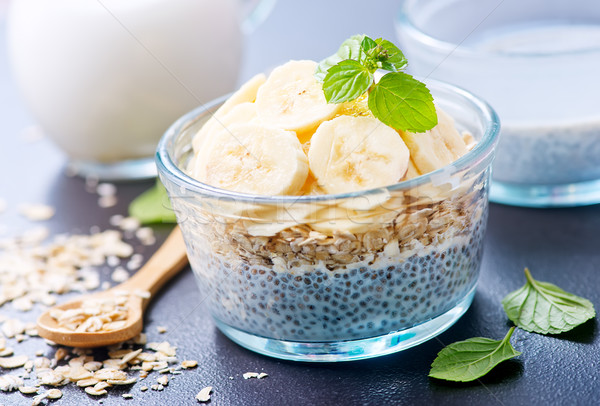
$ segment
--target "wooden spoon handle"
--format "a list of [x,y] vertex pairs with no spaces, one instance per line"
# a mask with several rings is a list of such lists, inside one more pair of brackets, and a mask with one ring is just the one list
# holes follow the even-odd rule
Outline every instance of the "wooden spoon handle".
[[[144,266],[140,269],[127,281],[118,287],[124,289],[133,291],[138,289],[150,292],[153,297],[159,290],[162,286],[188,264],[186,249],[182,234],[179,226],[176,226],[162,245],[147,262]],[[145,300],[144,306],[150,301]]]

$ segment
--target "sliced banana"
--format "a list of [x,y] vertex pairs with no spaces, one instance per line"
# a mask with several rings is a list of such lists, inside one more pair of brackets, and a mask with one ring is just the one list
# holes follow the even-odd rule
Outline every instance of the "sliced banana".
[[250,102],[245,102],[238,104],[220,118],[219,122],[215,122],[210,130],[213,131],[219,131],[223,129],[227,129],[229,125],[235,124],[254,123],[258,121],[255,103]]
[[438,119],[437,131],[439,132],[446,146],[452,153],[456,160],[468,152],[468,148],[464,137],[460,134],[456,128],[454,120],[452,117],[440,108],[436,108]]
[[248,102],[254,102],[257,96],[258,89],[266,82],[266,76],[262,73],[254,76],[245,83],[224,102],[215,115],[223,115],[229,112],[235,106],[241,103]]
[[421,174],[426,174],[449,164],[456,160],[467,152],[467,148],[463,139],[454,126],[454,120],[440,108],[436,108],[438,116],[438,124],[434,128],[423,133],[400,132],[404,141],[410,150],[411,157],[416,167]]
[[224,124],[222,118],[233,110],[237,105],[244,103],[252,103],[256,98],[257,92],[261,85],[265,83],[267,77],[263,74],[257,74],[245,83],[225,101],[222,105],[197,133],[192,141],[193,148],[196,153],[200,150],[208,135],[212,131],[214,131],[214,127],[220,123]]
[[[256,108],[254,103],[248,102],[243,102],[232,107],[230,111],[217,120],[213,118],[197,133],[193,141],[193,148],[197,156],[206,145],[213,141],[213,134],[220,131],[227,130],[231,125],[236,124],[253,123],[257,122]],[[194,176],[200,170],[195,167],[202,164],[201,159],[194,159],[190,161],[188,171]]]
[[416,167],[412,159],[412,157],[409,161],[408,168],[402,180],[404,181],[412,179],[417,177],[421,175],[421,174]]
[[340,104],[328,104],[323,93],[322,86],[313,76],[317,64],[313,61],[305,60],[291,61],[274,69],[264,84],[259,88],[256,98],[257,111],[260,118],[265,124],[300,133],[316,128],[320,123],[333,117],[340,108]]
[[232,124],[225,130],[218,131],[210,134],[211,138],[210,142],[206,143],[197,157],[198,164],[195,166],[193,175],[202,182],[221,188],[237,192],[262,195],[288,195],[297,193],[304,184],[308,174],[308,162],[295,133],[254,123]]
[[313,136],[308,154],[310,168],[324,190],[328,193],[335,194],[362,190],[390,185],[399,181],[406,173],[409,162],[409,150],[395,130],[385,125],[375,118],[367,116],[340,116],[321,124]]

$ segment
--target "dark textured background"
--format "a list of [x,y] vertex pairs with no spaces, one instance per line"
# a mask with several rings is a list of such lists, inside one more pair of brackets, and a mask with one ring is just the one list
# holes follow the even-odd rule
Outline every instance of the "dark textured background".
[[[591,299],[596,306],[600,305],[600,238],[600,206],[554,210],[537,210],[491,205],[487,237],[480,281],[473,305],[461,320],[439,337],[407,351],[375,359],[350,363],[313,365],[280,361],[254,354],[232,343],[216,330],[201,302],[203,295],[197,290],[191,271],[187,269],[168,285],[149,308],[146,323],[150,340],[167,340],[177,346],[180,359],[199,359],[200,367],[176,377],[163,392],[139,392],[140,382],[131,388],[134,400],[123,400],[117,387],[101,402],[105,405],[126,404],[196,404],[193,398],[202,386],[214,386],[212,405],[443,404],[525,405],[568,404],[584,405],[600,403],[600,346],[595,319],[569,333],[558,336],[540,336],[517,330],[511,341],[523,355],[500,366],[478,382],[463,384],[445,383],[427,379],[428,368],[437,353],[445,344],[475,336],[501,338],[510,327],[499,303],[504,295],[524,284],[523,267],[529,266],[537,279],[555,283],[567,290]],[[6,235],[18,233],[31,225],[16,214],[16,205],[25,202],[45,202],[58,208],[56,216],[47,223],[53,232],[87,232],[93,224],[107,229],[111,214],[124,213],[129,201],[149,186],[151,182],[118,184],[119,205],[109,209],[98,208],[95,195],[85,191],[84,181],[64,176],[65,157],[47,140],[27,144],[19,135],[24,128],[34,123],[17,94],[8,68],[5,45],[5,24],[0,11],[0,194],[11,206],[0,217]],[[292,58],[319,59],[331,53],[348,36],[361,32],[396,40],[392,19],[397,9],[397,1],[352,2],[338,1],[301,1],[281,0],[268,20],[248,38],[241,80]],[[66,395],[56,405],[91,405],[100,403],[79,389],[70,386],[62,388]],[[28,405],[32,401],[18,393],[0,394],[0,405]],[[266,371],[270,376],[262,380],[243,380],[241,374],[248,371]],[[36,339],[18,346],[20,352],[32,351]],[[156,325],[166,325],[170,330],[164,335],[156,334]],[[162,239],[167,234],[169,226],[156,228]],[[9,306],[3,306],[0,313],[16,316]],[[139,248],[147,256],[156,247]],[[33,313],[19,316],[33,318]]]

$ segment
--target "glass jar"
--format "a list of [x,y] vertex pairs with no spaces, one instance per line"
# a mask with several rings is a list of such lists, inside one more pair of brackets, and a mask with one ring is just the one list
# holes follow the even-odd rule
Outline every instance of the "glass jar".
[[495,159],[490,201],[529,207],[571,206],[600,203],[600,116],[597,99],[600,89],[597,73],[600,69],[600,9],[594,0],[575,0],[567,2],[504,0],[404,0],[397,21],[397,29],[401,46],[410,62],[409,68],[416,74],[449,82],[468,89],[491,103],[502,119],[502,134]]
[[463,90],[437,82],[428,82],[437,104],[454,118],[459,130],[470,132],[478,142],[473,149],[451,165],[422,176],[383,188],[338,195],[302,196],[266,196],[246,195],[209,186],[187,176],[186,169],[192,155],[191,140],[198,130],[223,102],[218,100],[207,109],[199,108],[184,116],[167,131],[158,146],[157,163],[160,177],[168,191],[188,248],[188,256],[206,304],[219,329],[237,343],[254,351],[279,358],[307,361],[337,361],[367,358],[397,351],[416,345],[446,330],[466,311],[474,295],[481,261],[488,206],[488,190],[490,171],[499,125],[496,115],[485,103]]

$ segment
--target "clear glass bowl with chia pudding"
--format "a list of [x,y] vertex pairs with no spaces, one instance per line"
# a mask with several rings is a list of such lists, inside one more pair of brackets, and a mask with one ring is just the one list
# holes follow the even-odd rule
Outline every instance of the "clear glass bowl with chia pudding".
[[410,62],[409,68],[422,75],[456,84],[484,98],[492,104],[502,119],[502,134],[496,154],[490,200],[494,202],[528,207],[558,207],[600,203],[600,105],[597,100],[600,93],[600,8],[595,0],[548,1],[544,0],[403,0],[396,22],[400,45]]
[[491,167],[500,123],[493,110],[484,102],[466,91],[440,82],[428,81],[428,85],[438,105],[453,117],[459,131],[469,132],[477,142],[473,149],[452,164],[425,175],[387,187],[339,195],[281,196],[246,195],[205,185],[185,173],[192,155],[191,139],[222,103],[224,99],[194,110],[177,121],[166,133],[158,146],[157,163],[160,178],[166,187],[185,239],[191,265],[206,305],[219,329],[235,342],[258,353],[285,359],[308,361],[340,361],[367,358],[394,352],[416,345],[439,334],[453,324],[468,308],[474,296],[481,262],[488,207],[488,195]]

